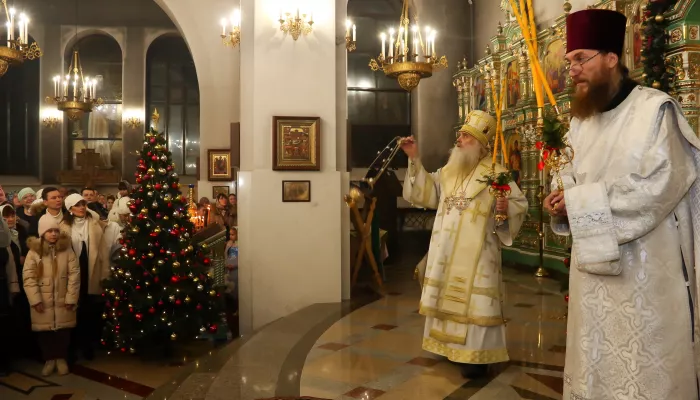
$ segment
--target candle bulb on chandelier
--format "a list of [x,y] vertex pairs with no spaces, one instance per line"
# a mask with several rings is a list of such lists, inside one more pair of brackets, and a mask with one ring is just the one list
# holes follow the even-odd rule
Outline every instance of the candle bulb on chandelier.
[[57,98],[59,95],[59,84],[60,78],[57,76],[56,75],[53,79],[54,85],[54,98]]
[[222,36],[225,36],[226,34],[226,30],[227,22],[225,18],[222,18],[221,22],[222,28]]
[[346,25],[345,23],[346,28],[346,32],[345,33],[346,38],[350,37],[350,30],[351,24],[352,24],[350,20],[346,20]]
[[241,15],[241,14],[239,9],[235,9],[232,16],[232,25],[234,29],[240,27]]
[[386,52],[385,54],[386,46],[386,33],[382,32],[380,35],[382,43],[382,47],[381,56],[382,58],[386,59]]
[[22,18],[23,17],[23,13],[21,16],[20,14],[19,27],[19,43],[21,44],[23,40],[24,34],[24,22]]
[[10,22],[8,22],[6,23],[7,33],[7,47],[11,47],[10,41],[11,39],[11,29]]
[[26,18],[24,20],[24,40],[23,42],[24,44],[28,44],[29,43],[28,38],[29,37],[28,32],[28,28],[29,20],[30,19]]
[[417,25],[413,25],[412,29],[413,35],[413,39],[412,37],[413,43],[413,51],[412,58],[415,58],[415,61],[418,62],[419,51],[418,40],[418,27]]
[[394,60],[394,35],[395,31],[392,27],[389,31],[390,35],[389,40],[388,56],[391,60],[392,64]]
[[352,29],[353,27],[353,32],[352,41],[355,42],[356,42],[356,25],[353,24]]
[[14,8],[10,8],[9,12],[10,14],[9,30],[10,34],[10,40],[14,40],[14,29],[15,31],[14,24],[14,17],[16,12]]

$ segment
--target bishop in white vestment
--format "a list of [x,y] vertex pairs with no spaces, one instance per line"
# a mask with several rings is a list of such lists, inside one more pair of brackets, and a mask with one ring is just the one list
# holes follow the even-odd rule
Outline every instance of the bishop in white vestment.
[[567,138],[574,153],[573,163],[561,174],[565,190],[561,194],[554,184],[553,191],[545,200],[545,207],[551,213],[554,233],[573,235],[573,244],[570,277],[570,294],[563,398],[569,400],[698,400],[696,354],[698,336],[696,266],[700,252],[700,188],[697,181],[700,158],[700,141],[687,122],[678,103],[664,92],[639,86],[627,77],[627,70],[620,63],[625,34],[626,20],[623,14],[605,10],[584,10],[568,16],[567,58],[576,90],[572,104],[572,122]]
[[[428,173],[423,167],[412,139],[405,141],[402,147],[411,159],[402,197],[416,206],[437,209],[427,261],[419,312],[426,317],[423,349],[446,357],[454,362],[463,364],[463,374],[469,378],[483,374],[487,365],[508,360],[501,303],[501,245],[510,246],[519,231],[528,207],[527,200],[514,182],[510,182],[511,193],[497,202],[483,179],[493,165],[487,150],[489,139],[495,135],[496,123],[493,117],[483,111],[473,111],[458,134],[457,142],[447,165],[435,173]],[[493,218],[496,208],[507,215],[507,220],[498,226]],[[502,166],[496,165],[496,172],[506,172]]]

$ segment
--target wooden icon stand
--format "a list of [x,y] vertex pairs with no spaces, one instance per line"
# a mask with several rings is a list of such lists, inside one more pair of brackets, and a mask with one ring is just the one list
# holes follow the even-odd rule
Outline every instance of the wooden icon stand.
[[353,268],[352,283],[352,288],[356,285],[359,272],[365,257],[366,257],[372,269],[377,284],[378,284],[381,295],[385,292],[382,278],[379,272],[378,265],[374,256],[372,245],[372,225],[377,199],[374,197],[365,197],[364,215],[361,214],[357,207],[355,199],[349,195],[345,195],[345,201],[351,211],[352,217],[352,222],[359,239],[359,244],[355,258],[355,263]]

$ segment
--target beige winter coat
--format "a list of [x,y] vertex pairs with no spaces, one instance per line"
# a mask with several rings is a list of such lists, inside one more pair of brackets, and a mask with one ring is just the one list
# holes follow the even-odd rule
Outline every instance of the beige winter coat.
[[[27,243],[30,250],[27,254],[23,270],[23,283],[31,308],[32,331],[46,331],[76,327],[76,311],[80,290],[80,270],[74,253],[71,248],[70,238],[66,234],[61,234],[53,250],[45,241],[42,245],[41,239],[32,237],[28,239]],[[43,303],[44,313],[38,312],[32,307],[40,303]],[[65,308],[66,304],[76,305],[71,312]]]
[[[105,243],[104,230],[107,224],[94,217],[88,219],[88,233],[89,237],[88,244],[88,294],[93,295],[102,295],[101,281],[109,277],[110,272],[109,251],[112,246]],[[70,237],[72,228],[64,219],[59,225],[60,231]],[[77,259],[77,253],[78,249],[73,249]]]

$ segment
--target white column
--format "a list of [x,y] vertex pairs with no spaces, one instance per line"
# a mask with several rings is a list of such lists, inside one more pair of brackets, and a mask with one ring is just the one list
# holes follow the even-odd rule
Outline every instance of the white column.
[[[346,101],[345,91],[339,94],[336,85],[336,11],[333,2],[317,0],[304,2],[314,16],[313,33],[296,41],[280,32],[278,19],[280,8],[285,2],[273,0],[242,0],[243,27],[241,49],[241,91],[245,96],[241,103],[241,143],[242,169],[239,182],[239,227],[241,299],[241,322],[244,332],[250,327],[256,329],[268,323],[314,303],[337,302],[341,300],[342,241],[341,220],[345,207],[342,199],[341,180],[342,174],[337,167],[338,123],[336,103]],[[272,116],[317,116],[321,118],[321,172],[272,172]],[[311,180],[311,203],[282,203],[282,180]],[[344,18],[340,24],[344,28]]]
[[[242,17],[240,50],[221,46],[219,21],[239,5],[225,0],[201,0],[195,4],[189,0],[156,0],[176,24],[192,52],[199,80],[201,103],[201,166],[200,195],[210,192],[214,183],[206,182],[206,148],[228,147],[230,122],[241,122],[241,168],[238,185],[238,211],[240,260],[239,283],[241,332],[246,333],[312,304],[341,301],[341,278],[349,275],[349,267],[342,260],[349,247],[348,234],[341,231],[349,225],[342,197],[348,182],[343,160],[337,156],[345,152],[345,125],[338,126],[346,114],[345,74],[337,71],[339,56],[335,44],[337,17],[333,1],[313,0],[303,2],[314,15],[313,32],[294,41],[279,31],[279,8],[287,3],[281,0],[242,0],[240,5]],[[321,172],[272,172],[272,117],[276,116],[317,116],[321,118]],[[311,180],[311,203],[282,203],[282,180]],[[343,4],[341,23],[344,27],[345,8]]]

